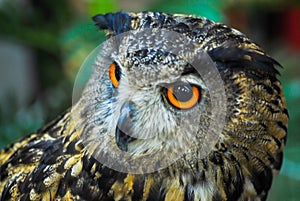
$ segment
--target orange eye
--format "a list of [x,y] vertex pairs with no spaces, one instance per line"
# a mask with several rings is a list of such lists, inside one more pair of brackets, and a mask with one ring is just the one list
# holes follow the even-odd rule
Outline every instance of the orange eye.
[[179,109],[189,109],[196,105],[200,97],[200,94],[199,89],[195,86],[183,83],[184,84],[179,84],[171,86],[167,89],[167,98],[170,103],[175,107]]
[[117,64],[114,62],[110,65],[109,70],[109,77],[114,87],[118,87],[121,73],[120,74],[120,69],[118,65],[119,64]]

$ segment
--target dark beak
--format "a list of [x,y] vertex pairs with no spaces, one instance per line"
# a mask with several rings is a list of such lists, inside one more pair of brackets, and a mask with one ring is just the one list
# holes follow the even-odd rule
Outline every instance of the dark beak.
[[129,143],[134,141],[138,139],[130,136],[132,134],[133,130],[133,118],[135,110],[134,104],[131,102],[125,102],[122,107],[120,112],[120,116],[117,125],[115,135],[116,142],[118,147],[123,151],[128,151],[128,145]]

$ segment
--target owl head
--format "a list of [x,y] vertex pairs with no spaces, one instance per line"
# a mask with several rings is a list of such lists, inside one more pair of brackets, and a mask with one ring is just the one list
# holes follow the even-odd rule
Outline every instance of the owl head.
[[[152,172],[171,166],[175,166],[179,169],[190,169],[200,160],[207,157],[220,147],[237,146],[249,139],[256,139],[259,134],[267,139],[272,138],[268,133],[268,122],[272,120],[263,107],[268,107],[269,102],[261,95],[259,90],[267,84],[261,84],[266,80],[269,85],[278,82],[276,77],[278,73],[274,66],[278,64],[255,44],[243,34],[222,24],[215,23],[204,18],[181,15],[173,15],[155,12],[129,13],[120,12],[112,14],[98,15],[93,18],[99,28],[107,31],[108,39],[97,49],[98,55],[93,66],[94,70],[80,99],[73,108],[72,112],[80,130],[83,134],[81,138],[88,152],[103,164],[118,171],[139,173]],[[279,93],[277,89],[269,87],[265,92]],[[266,105],[259,108],[259,101],[265,101]]]

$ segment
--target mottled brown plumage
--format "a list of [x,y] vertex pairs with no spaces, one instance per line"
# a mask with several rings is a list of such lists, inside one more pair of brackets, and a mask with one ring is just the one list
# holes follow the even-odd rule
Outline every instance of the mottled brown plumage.
[[[0,200],[146,200],[185,201],[200,200],[204,201],[237,200],[266,200],[273,179],[281,167],[284,146],[286,141],[288,114],[281,85],[277,78],[278,73],[275,67],[279,64],[267,55],[262,49],[243,34],[222,24],[215,23],[207,19],[181,15],[171,15],[157,12],[129,13],[120,12],[112,14],[94,16],[95,23],[102,29],[107,30],[110,37],[132,30],[147,28],[159,28],[166,29],[183,34],[202,47],[214,61],[223,80],[227,99],[227,111],[225,125],[218,141],[208,155],[202,159],[194,157],[195,150],[183,155],[176,163],[152,173],[138,174],[129,174],[113,170],[101,164],[87,150],[80,136],[87,132],[84,125],[78,126],[79,119],[85,116],[73,116],[71,111],[66,112],[54,121],[30,136],[13,144],[0,152]],[[136,58],[143,57],[140,53]],[[78,105],[79,110],[85,110]],[[114,90],[110,82],[108,85]]]

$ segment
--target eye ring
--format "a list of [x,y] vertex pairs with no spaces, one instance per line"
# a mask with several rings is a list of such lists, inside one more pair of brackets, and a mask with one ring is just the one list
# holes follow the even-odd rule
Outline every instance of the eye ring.
[[178,84],[172,85],[167,88],[167,98],[169,103],[173,106],[178,109],[183,109],[183,110],[192,108],[193,107],[196,105],[201,97],[201,95],[198,87],[197,86],[183,83],[184,84]]
[[119,65],[115,62],[114,62],[110,65],[109,70],[109,76],[110,80],[114,87],[118,87],[119,86],[119,82],[121,75],[120,69]]

